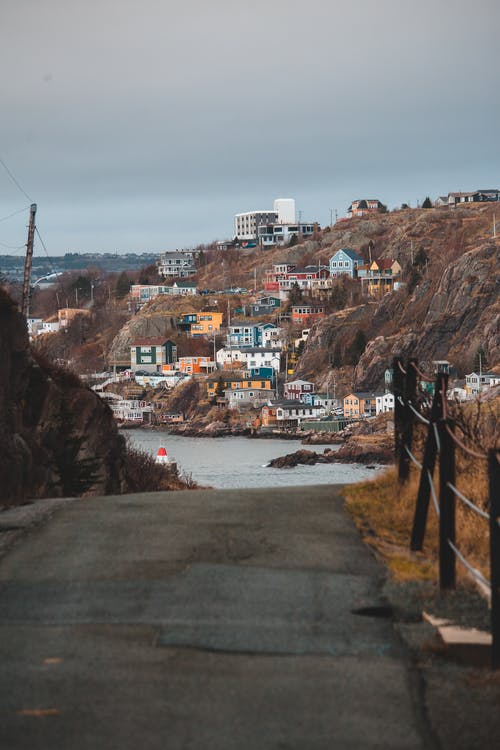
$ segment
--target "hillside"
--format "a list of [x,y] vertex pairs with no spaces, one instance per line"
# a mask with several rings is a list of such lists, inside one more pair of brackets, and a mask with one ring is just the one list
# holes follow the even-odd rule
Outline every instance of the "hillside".
[[[286,261],[299,265],[327,263],[335,251],[342,247],[353,248],[366,259],[392,258],[398,260],[403,270],[404,288],[377,301],[362,296],[359,282],[340,281],[324,301],[329,316],[314,326],[295,370],[296,376],[314,379],[319,388],[336,388],[337,396],[352,388],[374,388],[382,385],[384,372],[395,353],[417,356],[421,362],[446,358],[454,363],[460,376],[472,370],[475,352],[481,347],[485,352],[490,368],[500,365],[500,313],[498,260],[499,238],[493,238],[493,224],[497,204],[471,204],[454,209],[407,209],[366,217],[340,220],[333,227],[318,231],[313,239],[289,248],[218,251],[213,245],[204,249],[197,278],[198,288],[224,289],[230,286],[241,286],[252,291],[246,295],[230,297],[231,310],[255,298],[254,290],[262,290],[265,273],[275,262]],[[126,360],[130,341],[134,336],[171,335],[175,332],[175,316],[190,309],[205,309],[211,305],[225,312],[228,298],[217,295],[184,299],[156,298],[131,319],[112,344],[109,360]],[[356,336],[361,332],[367,343],[364,353],[352,351]]]

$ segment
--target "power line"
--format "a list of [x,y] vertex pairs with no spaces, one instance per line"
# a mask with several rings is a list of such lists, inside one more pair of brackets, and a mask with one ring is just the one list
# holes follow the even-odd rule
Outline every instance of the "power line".
[[31,198],[22,187],[17,180],[5,163],[1,157],[0,158],[0,162],[9,176],[13,182],[18,188],[25,196],[29,200],[32,202]]
[[12,213],[7,216],[0,218],[0,222],[6,221],[7,220],[15,216],[28,210],[30,206],[27,206]]

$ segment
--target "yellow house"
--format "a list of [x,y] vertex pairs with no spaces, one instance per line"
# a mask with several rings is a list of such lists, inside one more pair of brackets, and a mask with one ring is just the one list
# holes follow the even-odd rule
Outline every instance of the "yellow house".
[[213,376],[206,380],[208,398],[213,398],[221,381],[223,390],[230,389],[261,389],[272,390],[272,383],[271,378],[244,378],[235,374],[222,374],[219,376]]
[[379,393],[374,393],[352,392],[344,397],[343,402],[343,407],[344,417],[359,417],[363,415],[376,415],[376,398]]
[[223,317],[223,312],[196,312],[196,321],[191,323],[190,332],[192,336],[206,336],[220,331]]
[[367,272],[368,293],[372,296],[379,297],[393,291],[394,286],[394,282],[400,280],[401,273],[402,269],[398,261],[390,259],[380,259],[371,263]]

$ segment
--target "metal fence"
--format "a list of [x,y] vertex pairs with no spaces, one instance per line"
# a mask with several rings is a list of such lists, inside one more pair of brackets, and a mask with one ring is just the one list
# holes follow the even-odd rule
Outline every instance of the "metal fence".
[[[439,372],[434,380],[419,370],[417,360],[411,358],[405,366],[401,357],[393,360],[393,382],[395,401],[395,449],[399,481],[406,482],[409,478],[411,462],[419,469],[420,475],[410,546],[413,551],[422,551],[429,505],[431,498],[439,520],[439,574],[440,588],[445,591],[456,587],[456,561],[458,560],[491,596],[492,654],[492,669],[500,669],[500,448],[496,447],[485,452],[477,447],[468,445],[466,438],[459,438],[455,421],[449,416],[447,398],[448,374]],[[490,580],[473,567],[461,552],[456,538],[455,507],[457,499],[489,524]],[[488,473],[489,503],[488,512],[480,508],[456,487],[456,471],[455,454],[458,449],[485,466],[484,471]],[[426,404],[429,412],[427,416],[423,414],[418,404],[418,387],[421,382],[434,383],[434,391],[431,402]],[[414,426],[417,421],[427,428],[421,460],[414,456]],[[434,480],[434,473],[437,460],[439,461],[439,476],[437,492]]]

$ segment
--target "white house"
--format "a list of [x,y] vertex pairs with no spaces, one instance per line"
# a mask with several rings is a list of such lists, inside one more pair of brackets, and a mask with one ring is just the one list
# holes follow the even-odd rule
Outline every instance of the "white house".
[[166,252],[162,254],[157,262],[158,273],[164,277],[185,278],[196,274],[197,270],[195,266],[195,260],[198,254],[194,251],[181,251],[177,250],[172,252]]
[[276,419],[278,423],[285,423],[290,427],[294,422],[297,427],[303,421],[312,421],[325,415],[325,408],[322,406],[315,406],[296,400],[289,400],[285,399],[276,403]]
[[279,372],[281,360],[281,353],[279,349],[256,348],[252,347],[244,348],[230,348],[226,347],[217,351],[216,355],[217,367],[220,369],[225,369],[237,363],[246,369],[262,367],[267,367],[272,368],[275,372]]
[[376,415],[381,413],[390,412],[394,411],[395,400],[394,399],[394,394],[387,392],[385,394],[376,394]]
[[465,388],[468,396],[475,396],[500,383],[500,374],[489,372],[478,373],[474,372],[466,376],[466,383]]

